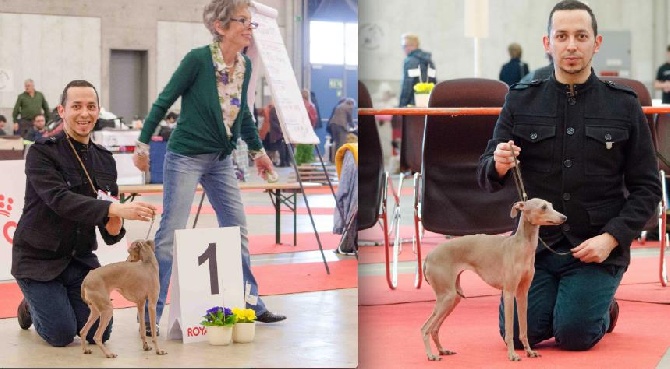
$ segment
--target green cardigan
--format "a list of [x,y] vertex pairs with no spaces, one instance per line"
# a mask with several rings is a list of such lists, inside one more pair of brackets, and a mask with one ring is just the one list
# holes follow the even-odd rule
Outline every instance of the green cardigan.
[[262,144],[259,138],[258,131],[247,104],[247,93],[251,72],[251,61],[245,54],[245,74],[242,90],[240,111],[231,129],[232,139],[227,138],[216,83],[216,75],[209,44],[192,50],[185,56],[167,84],[154,103],[145,121],[139,138],[139,142],[148,143],[156,127],[176,100],[181,96],[181,110],[177,124],[168,141],[168,150],[187,156],[219,152],[223,153],[222,158],[230,154],[236,147],[238,136],[247,143],[250,150],[262,150]]

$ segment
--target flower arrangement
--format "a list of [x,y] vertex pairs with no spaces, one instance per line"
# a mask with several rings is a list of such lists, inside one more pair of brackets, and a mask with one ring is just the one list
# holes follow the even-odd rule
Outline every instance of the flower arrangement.
[[431,82],[422,82],[415,84],[413,88],[415,93],[418,94],[430,94],[432,90],[435,86],[435,84]]
[[233,326],[237,321],[237,317],[233,311],[230,308],[218,306],[215,306],[207,310],[206,315],[203,316],[204,320],[200,323],[204,326]]
[[252,309],[244,308],[246,309],[233,308],[232,310],[233,314],[237,317],[237,322],[242,323],[252,323],[256,321],[256,315],[254,310]]

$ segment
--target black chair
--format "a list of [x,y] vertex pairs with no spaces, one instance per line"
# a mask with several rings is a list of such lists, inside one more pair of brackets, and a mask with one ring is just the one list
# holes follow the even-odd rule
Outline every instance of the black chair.
[[[480,157],[483,153],[492,134],[498,115],[429,115],[426,119],[423,139],[422,170],[414,175],[414,221],[417,261],[415,287],[420,288],[423,279],[421,249],[421,228],[433,232],[451,236],[459,236],[478,233],[499,234],[514,230],[514,221],[510,216],[510,210],[514,202],[518,200],[514,181],[510,180],[505,188],[495,193],[488,193],[478,186],[476,172]],[[508,90],[507,85],[501,81],[481,78],[464,78],[440,82],[433,90],[429,102],[429,107],[502,107]]]
[[[358,231],[371,228],[381,221],[381,226],[384,236],[384,242],[383,246],[388,260],[389,246],[389,237],[387,209],[387,187],[390,179],[388,173],[384,171],[383,153],[378,130],[374,116],[361,114],[358,118],[360,140],[359,145],[359,157],[358,168],[359,172],[358,193]],[[359,108],[372,108],[372,101],[367,88],[362,82],[358,80],[358,102]],[[387,279],[390,288],[394,288],[391,282],[387,263]]]
[[[657,227],[660,250],[660,256],[659,279],[663,287],[667,286],[668,282],[666,270],[665,250],[668,244],[668,236],[666,231],[667,211],[666,173],[670,173],[670,168],[667,162],[670,158],[670,125],[670,117],[665,114],[661,114],[655,117],[652,113],[646,115],[652,136],[655,151],[657,152],[659,168],[659,177],[661,181],[663,196],[658,208],[657,213],[648,221],[643,230],[640,237],[640,242],[644,244],[649,231]],[[641,106],[652,106],[652,99],[649,91],[645,85],[638,80],[620,77],[602,77],[601,79],[605,81],[611,81],[617,84],[628,86],[635,91]]]

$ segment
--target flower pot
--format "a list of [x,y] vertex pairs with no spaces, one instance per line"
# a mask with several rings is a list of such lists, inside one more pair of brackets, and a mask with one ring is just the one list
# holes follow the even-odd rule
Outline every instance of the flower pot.
[[253,341],[255,337],[255,328],[256,324],[255,322],[247,323],[242,322],[237,322],[234,327],[233,332],[233,341],[237,343],[248,343]]
[[213,345],[227,345],[232,342],[233,326],[206,326],[207,331],[206,335],[210,344]]
[[420,94],[416,94],[415,92],[414,96],[415,100],[415,106],[418,107],[428,107],[428,105],[430,94],[428,93]]

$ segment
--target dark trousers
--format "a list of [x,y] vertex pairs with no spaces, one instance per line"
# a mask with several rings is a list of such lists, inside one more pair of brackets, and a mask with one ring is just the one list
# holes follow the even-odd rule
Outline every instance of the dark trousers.
[[[73,260],[61,274],[52,281],[42,282],[25,278],[17,279],[18,284],[22,291],[24,296],[28,303],[31,316],[36,332],[49,344],[56,347],[62,347],[72,343],[87,321],[90,311],[87,305],[81,298],[81,285],[89,270],[87,267]],[[94,343],[93,338],[98,326],[98,320],[88,332],[87,339],[89,343]],[[103,335],[103,342],[109,339],[111,333],[113,318]]]
[[27,119],[21,118],[15,123],[18,123],[18,130],[14,132],[14,134],[22,137],[25,139],[29,139],[31,135],[33,128],[33,119]]
[[[592,263],[584,263],[570,255],[560,256],[545,250],[536,256],[535,275],[530,287],[528,299],[528,339],[531,346],[554,336],[559,348],[577,351],[590,349],[603,337],[610,324],[609,307],[625,271],[625,267]],[[504,339],[504,306],[502,298],[499,309],[499,325],[501,335]],[[518,338],[518,322],[515,310],[514,319],[514,346],[521,350],[522,346]],[[570,246],[565,239],[553,249],[560,251],[569,250]]]

